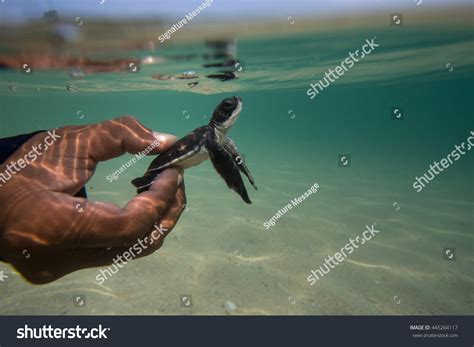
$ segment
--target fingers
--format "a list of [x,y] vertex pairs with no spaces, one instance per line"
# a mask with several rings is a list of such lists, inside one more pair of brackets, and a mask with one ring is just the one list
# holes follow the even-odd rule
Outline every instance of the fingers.
[[174,228],[181,215],[184,210],[187,201],[185,193],[184,185],[184,181],[179,187],[174,200],[167,211],[164,213],[159,222],[168,232],[166,235]]
[[148,247],[142,256],[145,256],[154,252],[162,246],[164,240],[174,228],[181,215],[184,210],[186,203],[186,198],[184,184],[184,180],[182,185],[181,184],[177,192],[174,200],[168,209],[163,215],[160,220],[157,221],[152,231],[144,237],[144,241],[148,246]]
[[[11,263],[25,278],[34,283],[47,283],[55,280],[71,272],[86,268],[111,265],[117,262],[121,263],[130,261],[132,259],[143,257],[153,253],[161,247],[165,238],[173,229],[185,207],[186,201],[184,182],[182,182],[177,191],[172,202],[152,229],[145,235],[136,239],[131,243],[127,245],[108,245],[95,247],[85,246],[86,242],[92,242],[90,236],[82,240],[82,247],[72,246],[74,247],[43,248],[29,249],[35,260],[33,263],[29,260],[24,258],[22,253],[18,251],[18,256],[8,258]],[[38,236],[40,239],[45,240],[43,236]],[[96,277],[97,282],[102,279]],[[86,210],[91,206],[86,206]]]
[[80,198],[75,198],[63,193],[54,193],[58,196],[55,201],[51,198],[48,209],[52,211],[61,211],[61,213],[54,212],[54,223],[48,223],[46,227],[37,231],[42,233],[40,239],[47,239],[48,244],[59,248],[76,247],[101,247],[120,246],[132,244],[149,232],[168,209],[175,197],[181,178],[180,172],[175,169],[167,169],[160,174],[153,184],[150,190],[135,197],[123,208],[109,203],[93,202]]
[[177,140],[175,136],[168,134],[153,132],[144,126],[135,118],[131,116],[125,116],[118,118],[93,125],[87,128],[90,133],[88,151],[89,155],[97,161],[105,161],[122,155],[126,153],[136,154],[141,153],[145,155],[156,154],[162,153],[171,147]]

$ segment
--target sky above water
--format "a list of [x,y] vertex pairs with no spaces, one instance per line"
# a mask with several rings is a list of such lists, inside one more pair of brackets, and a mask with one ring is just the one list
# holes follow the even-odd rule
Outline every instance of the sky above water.
[[[203,21],[207,19],[238,18],[285,18],[292,16],[336,15],[347,13],[360,13],[385,10],[424,9],[439,7],[450,7],[462,5],[472,5],[472,1],[468,0],[257,0],[213,0],[213,5],[200,15]],[[42,17],[44,12],[51,10],[56,10],[60,16],[82,16],[111,18],[124,17],[134,18],[138,17],[163,16],[170,19],[179,18],[191,11],[204,2],[204,0],[83,0],[79,1],[59,0],[0,0],[0,22],[20,22]]]

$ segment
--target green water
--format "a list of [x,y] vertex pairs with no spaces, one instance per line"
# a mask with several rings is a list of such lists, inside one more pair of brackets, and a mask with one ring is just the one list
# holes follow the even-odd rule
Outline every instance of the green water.
[[[64,72],[35,72],[32,76],[13,72],[0,72],[1,136],[69,125],[94,123],[126,114],[134,115],[149,128],[182,136],[208,121],[212,110],[225,96],[240,95],[244,104],[242,113],[229,135],[236,141],[260,189],[256,192],[247,184],[253,205],[245,205],[233,191],[229,191],[208,162],[185,172],[189,208],[157,254],[132,262],[101,286],[95,280],[98,268],[78,271],[50,284],[33,288],[5,264],[1,265],[11,277],[1,285],[0,313],[11,314],[226,314],[222,304],[229,300],[237,304],[239,314],[473,314],[473,270],[473,157],[469,151],[418,193],[412,187],[415,177],[425,174],[430,164],[443,158],[468,137],[474,128],[472,95],[474,71],[472,28],[445,27],[375,28],[294,35],[282,39],[264,38],[237,40],[238,56],[246,65],[238,80],[223,83],[200,78],[200,84],[191,90],[185,81],[155,81],[150,76],[156,73],[175,74],[192,69],[201,76],[207,73],[199,60],[144,66],[138,74],[103,74],[72,81]],[[124,173],[117,182],[109,183],[105,177],[130,159],[129,155],[101,164],[87,186],[90,198],[124,204],[135,194],[129,180],[142,174],[150,161],[143,160]],[[305,94],[310,83],[317,82],[328,68],[333,68],[374,35],[381,46],[312,100]],[[322,265],[326,256],[333,254],[374,222],[380,233],[311,287],[307,280],[310,271]],[[267,231],[262,224],[316,182],[320,190],[280,219]],[[186,46],[177,46],[159,53],[166,57],[179,53],[207,51],[202,42]],[[77,309],[73,302],[74,294],[86,294],[88,306]],[[340,154],[351,154],[350,168],[337,165]],[[447,262],[442,255],[445,248],[455,248],[456,260]],[[192,295],[193,307],[180,307],[180,295]],[[390,118],[393,107],[402,108],[404,117],[401,121]],[[76,86],[77,93],[66,92],[67,83]],[[134,52],[141,57],[156,53]]]

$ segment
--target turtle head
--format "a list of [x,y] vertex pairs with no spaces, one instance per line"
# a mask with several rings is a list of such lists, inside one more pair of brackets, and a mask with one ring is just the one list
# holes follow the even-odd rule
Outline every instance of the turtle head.
[[242,102],[239,97],[235,96],[230,98],[224,99],[216,108],[211,119],[210,125],[213,126],[222,131],[227,132],[234,123],[238,117],[242,109]]

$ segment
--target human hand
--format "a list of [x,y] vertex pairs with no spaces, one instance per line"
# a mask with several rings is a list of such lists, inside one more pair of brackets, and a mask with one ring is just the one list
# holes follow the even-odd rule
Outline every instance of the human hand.
[[[90,179],[99,163],[122,155],[127,152],[135,154],[144,150],[158,140],[159,145],[148,154],[159,154],[167,150],[177,139],[172,135],[153,133],[132,117],[125,116],[112,120],[86,126],[69,126],[49,132],[39,133],[23,144],[0,168],[0,172],[5,172],[8,164],[29,161],[27,165],[15,174],[0,189],[0,255],[13,265],[25,278],[34,283],[48,283],[79,269],[109,265],[116,256],[126,251],[140,239],[145,243],[139,257],[150,254],[160,248],[166,235],[173,229],[183,210],[186,200],[182,173],[176,169],[168,169],[162,172],[149,191],[139,194],[122,208],[114,204],[90,201],[75,196]],[[150,237],[157,224],[165,234],[157,240]]]

